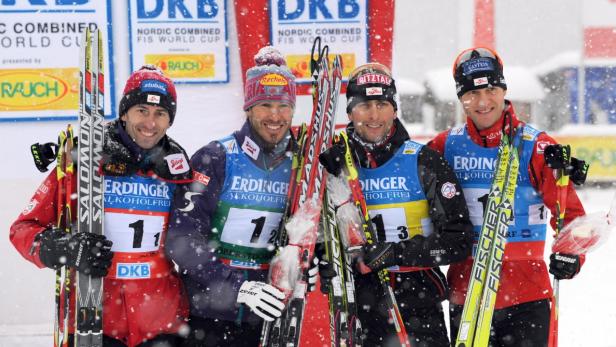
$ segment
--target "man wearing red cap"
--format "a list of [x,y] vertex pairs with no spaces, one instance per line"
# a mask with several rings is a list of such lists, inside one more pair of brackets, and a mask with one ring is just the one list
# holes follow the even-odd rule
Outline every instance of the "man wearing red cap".
[[[191,176],[185,151],[165,133],[174,121],[176,109],[176,91],[172,82],[153,66],[144,66],[129,77],[119,107],[120,119],[106,124],[102,161],[99,168],[104,175],[104,236],[87,233],[67,234],[54,228],[56,217],[55,197],[59,188],[55,169],[37,190],[30,204],[33,208],[26,209],[11,226],[10,237],[13,244],[25,258],[40,267],[57,268],[66,265],[93,276],[104,277],[103,320],[103,343],[105,347],[121,347],[177,346],[179,334],[188,314],[188,304],[178,276],[163,250],[173,193],[177,184],[191,182]],[[77,253],[80,248],[87,256],[79,262]],[[139,266],[140,272],[130,271],[132,265]]]
[[[443,154],[453,168],[461,183],[474,227],[476,243],[483,223],[483,202],[489,192],[494,172],[493,166],[503,134],[521,136],[519,151],[520,166],[513,212],[515,222],[509,224],[506,247],[492,325],[490,345],[499,346],[546,346],[547,342],[552,291],[544,258],[547,219],[546,206],[552,211],[551,226],[555,227],[557,191],[554,170],[547,166],[544,157],[544,148],[557,142],[545,133],[537,130],[519,120],[510,101],[505,99],[507,87],[500,57],[490,49],[478,47],[464,50],[455,61],[453,71],[457,89],[457,94],[467,118],[466,124],[439,134],[428,145]],[[468,257],[465,261],[449,266],[448,279],[451,286],[450,299],[451,337],[455,342],[474,258]],[[584,257],[566,254],[551,255],[550,271],[559,279],[569,279],[578,274]],[[567,195],[565,224],[586,213],[570,182]]]
[[195,182],[176,191],[175,209],[170,226],[167,250],[170,258],[179,266],[181,275],[189,295],[190,307],[189,323],[191,332],[184,346],[258,346],[263,319],[272,321],[282,313],[284,293],[267,283],[268,266],[275,250],[272,245],[286,202],[291,169],[290,153],[296,147],[290,129],[295,103],[295,80],[280,53],[271,47],[263,47],[255,57],[256,65],[246,72],[245,96],[243,108],[246,114],[246,121],[241,129],[226,137],[208,144],[196,152],[191,159]]

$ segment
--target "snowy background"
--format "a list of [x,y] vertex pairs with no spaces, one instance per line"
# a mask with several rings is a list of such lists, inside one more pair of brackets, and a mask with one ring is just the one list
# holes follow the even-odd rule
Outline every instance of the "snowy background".
[[[40,270],[20,257],[8,240],[9,227],[45,176],[35,169],[29,154],[29,145],[34,142],[54,141],[57,133],[66,124],[55,122],[22,123],[0,123],[0,153],[4,163],[0,175],[0,189],[4,198],[0,200],[0,229],[6,232],[0,240],[0,346],[51,346],[52,337],[54,277],[52,270]],[[420,1],[398,0],[396,4],[393,70],[399,81],[408,80],[409,88],[423,89],[423,82],[440,70],[449,70],[457,51],[472,45],[473,0],[442,0]],[[582,38],[579,15],[581,0],[522,0],[516,1],[496,0],[495,5],[497,48],[507,66],[521,66],[531,69],[564,52],[580,50]],[[561,282],[560,325],[560,343],[562,347],[585,346],[616,346],[616,301],[612,297],[616,292],[616,263],[611,255],[616,253],[616,237],[612,237],[610,241],[589,255],[584,269],[575,280]],[[228,12],[230,83],[198,86],[178,86],[179,104],[176,122],[169,132],[191,153],[209,141],[227,134],[240,126],[244,118],[240,106],[243,102],[234,8],[229,0]],[[616,191],[612,185],[604,183],[600,186],[590,185],[578,192],[588,212],[606,211]],[[128,44],[125,38],[127,11],[116,3],[113,8],[114,32],[114,51],[127,52]],[[434,134],[433,117],[427,116],[408,126],[412,137],[425,140]],[[562,131],[592,135],[600,129],[602,133],[616,136],[616,131],[608,126],[570,126]],[[117,89],[121,89],[128,74],[128,59],[122,54],[115,60]],[[439,83],[445,94],[454,88],[449,75]],[[518,90],[510,88],[509,92],[524,94],[530,84],[522,84]],[[298,112],[308,112],[308,100],[301,100]],[[339,122],[346,120],[345,112],[338,112]]]

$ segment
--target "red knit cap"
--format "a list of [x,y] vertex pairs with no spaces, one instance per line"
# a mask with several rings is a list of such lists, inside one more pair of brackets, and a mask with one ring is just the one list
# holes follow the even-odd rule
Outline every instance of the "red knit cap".
[[126,83],[119,106],[119,116],[123,115],[133,106],[139,104],[148,104],[165,108],[168,112],[170,117],[170,124],[173,123],[176,111],[176,105],[177,97],[175,88],[173,82],[168,78],[154,65],[144,65],[138,70],[132,73]]
[[246,75],[246,82],[244,90],[245,99],[244,110],[247,110],[259,102],[270,101],[288,102],[293,108],[295,105],[296,95],[295,78],[288,68],[284,59],[280,52],[271,46],[267,46],[260,49],[255,58],[255,66],[247,70]]

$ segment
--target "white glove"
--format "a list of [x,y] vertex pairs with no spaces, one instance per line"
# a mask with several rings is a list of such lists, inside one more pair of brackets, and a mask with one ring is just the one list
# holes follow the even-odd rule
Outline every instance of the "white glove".
[[267,321],[272,321],[276,318],[280,317],[285,305],[282,300],[284,300],[285,296],[283,292],[272,286],[264,282],[252,281],[245,281],[240,288],[237,303],[243,303],[250,307],[253,312],[262,318]]
[[316,283],[318,278],[319,272],[319,259],[315,256],[313,259],[311,266],[308,270],[307,275],[308,273],[308,286],[307,291],[310,292],[314,291],[316,287]]

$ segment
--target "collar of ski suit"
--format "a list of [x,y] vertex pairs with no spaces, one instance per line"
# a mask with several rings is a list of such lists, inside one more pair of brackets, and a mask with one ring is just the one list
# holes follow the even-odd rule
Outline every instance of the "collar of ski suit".
[[242,147],[246,137],[247,137],[259,147],[259,151],[256,158],[251,157],[251,160],[259,167],[266,170],[276,168],[287,156],[287,152],[295,150],[296,146],[295,140],[291,132],[289,130],[289,136],[283,138],[280,142],[273,146],[269,145],[257,134],[253,131],[249,121],[247,119],[242,128],[235,132],[234,135],[240,147]]
[[[128,176],[133,174],[154,175],[163,180],[178,183],[190,182],[192,175],[188,165],[188,157],[183,148],[172,139],[166,135],[161,140],[154,148],[147,150],[142,149],[128,136],[119,119],[106,124],[103,148],[103,157],[101,161],[101,170],[104,175],[115,176]],[[178,166],[174,167],[172,172],[173,159]]]
[[523,122],[518,119],[513,106],[510,101],[506,100],[505,103],[505,107],[501,116],[494,125],[486,129],[478,130],[470,117],[467,117],[467,126],[468,132],[473,142],[484,147],[496,147],[500,144],[501,136],[503,129],[508,135],[511,131],[511,127],[514,129]]

